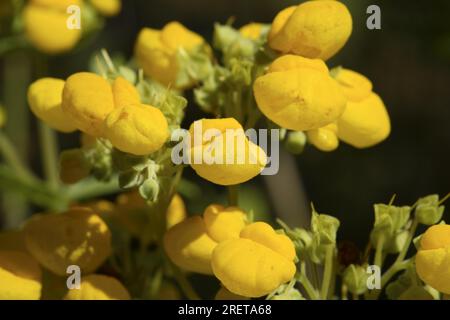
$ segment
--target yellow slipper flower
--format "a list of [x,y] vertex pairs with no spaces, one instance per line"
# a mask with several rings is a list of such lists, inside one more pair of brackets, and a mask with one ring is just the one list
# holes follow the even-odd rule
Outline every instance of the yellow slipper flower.
[[63,92],[62,103],[62,108],[65,113],[71,116],[78,129],[90,135],[98,137],[103,136],[103,122],[109,113],[113,111],[115,107],[114,102],[114,98],[111,86],[107,80],[93,73],[83,72],[71,75],[66,81]]
[[15,251],[0,251],[0,300],[39,300],[41,295],[42,281],[42,272],[37,262],[29,255],[23,252]]
[[233,118],[224,118],[222,119],[204,119],[196,121],[190,126],[191,144],[190,152],[191,166],[198,175],[207,180],[220,185],[233,185],[242,183],[251,179],[258,175],[264,168],[267,162],[267,158],[264,150],[257,145],[251,142],[246,136],[240,123]]
[[64,113],[61,106],[62,100],[62,94],[65,83],[63,80],[52,78],[42,78],[30,85],[27,96],[29,105],[33,113],[50,127],[61,132],[72,132],[77,129],[71,118]]
[[110,255],[111,249],[111,234],[107,226],[103,220],[91,210],[86,208],[71,208],[67,212],[59,214],[34,215],[26,224],[24,229],[26,246],[31,255],[43,266],[54,273],[62,276],[66,275],[67,267],[71,265],[75,265],[79,266],[84,274],[95,271],[105,260]]
[[214,274],[230,292],[247,297],[260,297],[268,294],[274,290],[282,284],[291,280],[296,272],[296,268],[293,261],[295,258],[295,248],[292,242],[287,236],[280,234],[276,234],[272,227],[262,222],[258,222],[249,225],[241,231],[241,237],[224,241],[217,245],[213,252],[211,263]]
[[187,213],[186,208],[184,202],[182,198],[179,194],[175,194],[172,199],[170,203],[166,213],[167,223],[167,227],[168,229],[177,224],[183,221],[187,217]]
[[334,123],[321,128],[308,131],[307,132],[308,141],[312,144],[318,149],[322,151],[327,152],[335,150],[339,145],[339,140],[337,136],[337,125]]
[[116,16],[120,13],[122,5],[121,0],[90,0],[91,3],[98,12],[102,15],[108,17]]
[[367,98],[372,92],[373,87],[372,83],[368,78],[361,74],[352,70],[348,69],[341,68],[337,74],[335,78],[341,87],[348,101],[358,102],[363,100]]
[[310,58],[318,58],[326,60],[333,56],[344,46],[351,34],[352,30],[352,18],[346,6],[338,1],[326,0],[318,0],[316,1],[307,1],[297,6],[287,8],[280,12],[274,19],[271,30],[269,34],[269,46],[275,50],[285,53],[291,53]]
[[205,43],[204,39],[199,35],[189,30],[178,22],[169,22],[162,30],[158,30],[147,28],[142,29],[138,36],[135,47],[135,53],[139,66],[143,68],[145,74],[166,86],[174,85],[178,74],[177,50],[182,48],[188,52],[196,47]]
[[234,238],[238,238],[241,231],[246,226],[246,215],[242,210],[236,207],[230,207],[226,208],[220,205],[214,204],[207,207],[204,212],[203,217],[206,227],[208,235],[215,241],[219,243],[228,239]]
[[113,93],[115,107],[121,107],[129,105],[137,104],[141,104],[140,96],[136,88],[132,84],[122,77],[118,76],[114,81],[112,85],[112,89]]
[[417,254],[415,260],[417,273],[424,282],[435,289],[445,294],[450,294],[450,225],[441,224],[432,226],[423,234],[420,243],[420,249]]
[[283,128],[299,131],[317,129],[336,121],[343,113],[347,101],[339,85],[328,73],[325,65],[320,61],[299,57],[289,56],[279,58],[274,61],[267,74],[257,78],[254,84],[254,95],[259,108],[265,116]]
[[93,274],[81,278],[80,289],[69,289],[63,300],[130,300],[130,295],[126,288],[115,278],[103,275]]
[[239,29],[240,34],[244,37],[253,40],[257,40],[261,37],[263,30],[264,32],[265,25],[260,23],[256,23],[252,22],[254,23],[250,23],[243,26]]
[[41,51],[48,54],[58,54],[66,52],[74,48],[81,37],[81,29],[68,29],[67,24],[68,16],[66,12],[67,5],[74,4],[80,5],[80,1],[32,1],[26,5],[23,11],[23,18],[25,30],[27,38],[32,44],[36,48]]
[[169,133],[167,120],[159,109],[149,105],[139,104],[134,105],[127,105],[116,109],[107,116],[104,129],[105,137],[119,150],[136,155],[145,155],[150,154],[160,149],[168,139]]

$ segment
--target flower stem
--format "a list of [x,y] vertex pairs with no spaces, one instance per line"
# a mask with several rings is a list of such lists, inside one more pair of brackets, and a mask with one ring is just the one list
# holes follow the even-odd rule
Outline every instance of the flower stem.
[[409,248],[412,240],[413,240],[414,236],[415,233],[419,223],[417,219],[415,217],[414,219],[411,228],[410,228],[408,237],[406,242],[400,253],[397,258],[395,262],[398,263],[404,260],[404,258],[405,258]]
[[380,235],[377,242],[375,254],[375,265],[379,267],[380,269],[382,268],[383,260],[383,249],[385,240],[383,235]]
[[32,181],[37,180],[34,176],[24,165],[15,150],[15,149],[8,138],[4,133],[0,131],[0,152],[3,157],[5,161],[15,172],[19,177],[25,180]]
[[239,194],[238,185],[231,185],[233,186],[228,186],[228,202],[229,206],[238,206],[238,200]]
[[332,277],[333,267],[334,245],[329,245],[326,249],[325,266],[322,283],[321,291],[320,295],[322,300],[326,300],[328,296],[328,292],[329,290]]
[[41,152],[44,169],[45,176],[49,184],[53,189],[57,189],[60,183],[58,169],[58,153],[57,142],[55,132],[42,122],[39,122],[39,133],[42,150]]

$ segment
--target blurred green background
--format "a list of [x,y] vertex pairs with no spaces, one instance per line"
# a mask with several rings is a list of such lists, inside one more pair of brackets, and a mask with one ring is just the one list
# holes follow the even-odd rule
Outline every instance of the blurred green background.
[[[277,182],[279,192],[275,194],[267,186],[273,179],[258,178],[243,189],[243,197],[246,207],[253,206],[261,214],[276,214],[295,224],[306,220],[297,218],[307,216],[307,201],[313,201],[318,211],[334,215],[341,220],[340,238],[354,241],[362,247],[365,242],[373,221],[372,204],[378,202],[388,202],[393,194],[397,194],[396,204],[412,204],[421,196],[437,192],[442,196],[450,191],[450,129],[450,2],[446,0],[424,1],[385,1],[349,0],[343,2],[348,5],[354,20],[354,32],[344,49],[329,62],[329,66],[341,65],[357,70],[372,79],[375,90],[384,100],[392,119],[392,133],[387,141],[371,149],[358,150],[343,144],[333,153],[324,153],[308,146],[302,155],[295,158],[294,167],[298,168],[304,195],[295,194],[294,185],[299,185],[296,176],[289,173]],[[92,54],[102,48],[106,48],[112,56],[122,55],[125,60],[132,56],[134,42],[138,32],[143,27],[160,28],[169,21],[178,20],[211,41],[214,22],[225,22],[233,16],[237,27],[252,21],[270,23],[278,11],[299,1],[263,0],[189,0],[125,0],[120,16],[107,20],[104,30],[84,42],[82,46],[69,54],[50,58],[47,75],[60,78],[88,68]],[[35,172],[40,173],[40,151],[36,131],[36,121],[26,106],[26,86],[36,79],[28,67],[39,54],[17,50],[0,57],[0,99],[8,108],[8,121],[6,130],[20,150],[22,156]],[[222,190],[200,180],[188,168],[186,177],[200,186],[197,198],[189,204],[191,211],[199,211],[209,202],[220,198]],[[366,26],[366,8],[371,4],[380,5],[382,13],[382,30],[368,30]],[[5,218],[8,205],[16,196],[3,192],[0,225],[10,226],[15,223]],[[77,147],[79,143],[78,134],[59,135],[61,148]],[[191,100],[187,110],[185,127],[193,120],[204,116]],[[16,209],[18,216],[29,213],[40,208],[24,206]],[[450,220],[448,210],[445,217]],[[8,211],[8,216],[16,214]]]

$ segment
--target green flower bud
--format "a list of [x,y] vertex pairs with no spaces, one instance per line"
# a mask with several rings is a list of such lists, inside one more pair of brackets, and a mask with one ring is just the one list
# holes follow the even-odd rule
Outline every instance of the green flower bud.
[[313,207],[311,224],[311,228],[312,232],[319,235],[319,240],[321,245],[327,245],[336,243],[336,237],[337,231],[340,225],[340,223],[338,219],[329,215],[323,214],[318,214]]
[[364,267],[352,264],[346,268],[343,275],[343,283],[347,286],[349,291],[354,294],[359,295],[364,294],[367,290],[367,283],[368,275]]
[[302,153],[306,144],[307,139],[305,134],[301,131],[292,131],[287,134],[287,136],[285,142],[285,146],[287,150],[291,153],[296,155]]
[[385,250],[389,253],[393,254],[398,253],[403,249],[406,244],[407,241],[409,236],[409,232],[405,230],[402,231],[398,233],[387,242],[385,246]]
[[418,200],[417,207],[415,211],[415,215],[419,223],[426,225],[433,225],[439,222],[442,218],[444,212],[445,206],[439,206],[439,195],[429,195]]
[[150,178],[145,181],[139,188],[139,192],[143,198],[151,202],[155,202],[158,198],[159,193],[160,189],[159,184],[157,180],[153,178]]

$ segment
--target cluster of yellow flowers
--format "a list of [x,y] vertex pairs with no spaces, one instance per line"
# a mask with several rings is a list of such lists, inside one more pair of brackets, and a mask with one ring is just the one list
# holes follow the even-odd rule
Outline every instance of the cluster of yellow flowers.
[[296,256],[294,244],[286,235],[276,233],[270,225],[262,222],[248,223],[244,212],[237,207],[225,207],[214,204],[206,208],[202,216],[191,217],[177,224],[168,230],[164,238],[165,250],[172,261],[179,267],[188,271],[215,275],[226,289],[234,294],[246,297],[260,297],[268,294],[284,283],[290,281],[294,276],[296,269],[294,262]]
[[[67,23],[71,12],[67,11],[70,6],[74,5],[80,8],[82,18],[86,4],[81,0],[29,0],[25,6],[23,12],[23,18],[26,36],[33,46],[44,53],[51,54],[59,54],[73,49],[82,37],[83,27],[79,28],[69,28]],[[121,9],[121,0],[89,0],[88,2],[102,15],[109,17],[117,15]]]

